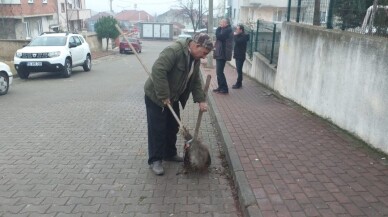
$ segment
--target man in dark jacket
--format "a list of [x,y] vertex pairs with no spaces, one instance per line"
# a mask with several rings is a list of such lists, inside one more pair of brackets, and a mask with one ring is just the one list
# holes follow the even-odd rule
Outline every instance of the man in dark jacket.
[[184,108],[191,92],[192,93],[194,102],[199,103],[199,108],[202,112],[207,110],[207,104],[205,101],[205,94],[202,88],[202,83],[199,70],[201,58],[205,58],[209,52],[213,49],[213,43],[208,35],[204,33],[199,33],[191,39],[185,39],[179,40],[163,50],[153,65],[151,76],[146,82],[144,87],[148,129],[148,155],[149,153],[148,163],[155,174],[160,175],[164,175],[164,170],[162,164],[162,160],[182,162],[183,158],[177,155],[176,143],[179,126],[169,109],[165,107],[168,103],[172,106],[176,114],[179,116],[179,101]]
[[243,24],[238,24],[234,33],[234,53],[233,57],[235,60],[236,65],[236,69],[238,74],[237,82],[231,87],[234,89],[238,89],[242,87],[243,74],[242,70],[244,62],[246,58],[246,55],[247,43],[249,40],[249,35],[245,33]]
[[214,59],[216,59],[216,71],[217,77],[218,87],[212,91],[223,94],[228,94],[228,87],[226,79],[224,72],[226,61],[230,61],[232,57],[233,41],[233,31],[230,25],[229,19],[222,19],[220,22],[220,26],[216,30],[216,38],[215,49],[213,55]]

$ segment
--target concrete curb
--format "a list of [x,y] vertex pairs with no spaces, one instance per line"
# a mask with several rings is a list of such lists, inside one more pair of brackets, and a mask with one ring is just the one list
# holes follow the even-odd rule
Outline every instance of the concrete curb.
[[257,204],[256,199],[243,170],[239,157],[233,143],[230,135],[227,130],[226,125],[225,125],[212,94],[208,94],[208,103],[210,107],[210,113],[212,117],[215,122],[215,126],[217,130],[220,134],[222,141],[222,146],[225,152],[225,155],[231,170],[236,188],[238,192],[239,200],[241,209],[245,217],[262,217],[261,212]]

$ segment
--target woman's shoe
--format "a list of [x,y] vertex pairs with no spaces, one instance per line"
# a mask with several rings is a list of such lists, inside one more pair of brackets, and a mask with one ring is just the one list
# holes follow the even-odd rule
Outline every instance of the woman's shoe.
[[242,88],[242,85],[237,83],[233,85],[232,86],[233,89],[238,89]]

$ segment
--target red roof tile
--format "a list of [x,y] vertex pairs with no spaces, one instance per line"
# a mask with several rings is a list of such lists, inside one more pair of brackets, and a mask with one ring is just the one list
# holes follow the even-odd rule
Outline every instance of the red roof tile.
[[138,11],[139,10],[124,10],[120,12],[114,17],[119,21],[123,21],[138,22],[152,22],[154,21],[154,17],[142,10]]

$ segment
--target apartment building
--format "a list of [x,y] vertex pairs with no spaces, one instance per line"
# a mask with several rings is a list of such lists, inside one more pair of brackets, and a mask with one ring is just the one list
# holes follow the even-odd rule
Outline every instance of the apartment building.
[[281,22],[286,20],[288,1],[286,0],[239,0],[240,6],[239,18],[240,22],[245,23],[255,22],[259,19],[271,22]]
[[85,0],[0,0],[0,38],[5,39],[30,39],[44,32],[55,31],[81,31],[84,27],[84,21],[88,18],[90,18],[91,11],[85,8]]

